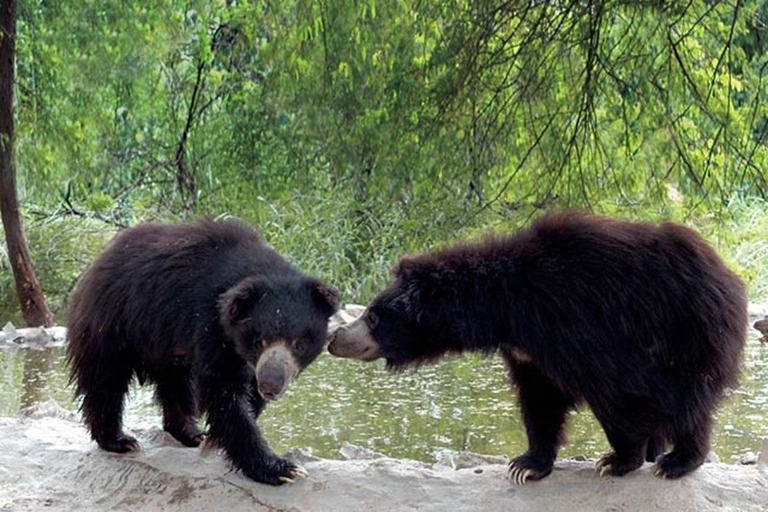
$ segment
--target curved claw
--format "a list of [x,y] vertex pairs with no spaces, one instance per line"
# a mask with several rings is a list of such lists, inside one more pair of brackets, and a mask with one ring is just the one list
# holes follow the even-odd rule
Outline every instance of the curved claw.
[[282,483],[295,483],[295,480],[292,479],[284,476],[281,476],[277,479]]
[[304,478],[308,478],[309,474],[306,469],[302,466],[298,465],[295,466],[297,467],[293,469],[292,473],[296,476],[298,476]]
[[663,470],[660,466],[656,466],[653,471],[653,475],[661,478],[666,479],[667,477]]
[[513,480],[516,484],[520,486],[524,485],[529,477],[534,474],[534,470],[530,469],[525,469],[511,464],[507,473],[507,478]]
[[[595,464],[595,472],[599,474],[601,477],[605,475],[607,471],[611,471],[612,467],[609,460],[613,454],[609,453],[600,458]],[[604,468],[610,468],[607,470]]]
[[608,464],[601,467],[599,472],[599,476],[602,477],[606,476],[607,473],[609,476],[612,469],[612,465]]

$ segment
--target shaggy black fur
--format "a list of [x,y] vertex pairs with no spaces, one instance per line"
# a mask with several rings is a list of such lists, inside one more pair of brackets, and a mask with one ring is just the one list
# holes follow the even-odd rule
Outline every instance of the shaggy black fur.
[[[644,460],[657,461],[656,475],[675,479],[698,467],[708,454],[713,414],[726,389],[737,386],[747,324],[747,304],[744,285],[697,233],[680,225],[623,222],[575,212],[566,212],[543,217],[513,236],[491,238],[478,245],[460,245],[432,253],[404,257],[394,272],[396,280],[372,302],[365,318],[374,341],[392,369],[429,363],[449,352],[479,351],[491,353],[498,350],[507,362],[513,384],[517,387],[530,449],[511,463],[512,471],[536,480],[549,474],[561,443],[568,410],[586,401],[601,424],[614,451],[597,463],[603,473],[622,475],[639,467]],[[675,449],[663,454],[669,443]]]
[[122,432],[123,400],[133,376],[155,383],[157,399],[163,408],[164,428],[187,446],[198,446],[203,436],[196,423],[198,412],[206,412],[211,442],[221,446],[230,460],[251,479],[277,485],[296,474],[297,465],[273,455],[255,423],[266,402],[258,392],[254,369],[263,350],[275,343],[288,343],[299,371],[311,363],[324,348],[328,318],[337,308],[337,296],[321,282],[303,275],[271,248],[253,230],[235,221],[203,222],[193,224],[171,225],[144,224],[121,232],[81,278],[71,298],[68,316],[68,357],[77,394],[83,396],[82,411],[92,437],[106,451],[125,452],[138,448],[136,440]]

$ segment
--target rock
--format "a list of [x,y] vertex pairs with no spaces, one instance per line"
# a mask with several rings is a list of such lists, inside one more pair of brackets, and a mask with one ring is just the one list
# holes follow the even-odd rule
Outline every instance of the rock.
[[[167,511],[201,512],[207,510],[262,512],[340,512],[417,510],[421,512],[520,511],[565,510],[569,512],[667,510],[678,512],[765,512],[768,501],[768,472],[758,467],[709,463],[679,481],[668,481],[653,477],[650,463],[622,478],[600,478],[594,471],[594,461],[557,460],[553,473],[545,479],[518,487],[505,478],[506,464],[496,463],[506,459],[469,454],[463,460],[489,463],[471,469],[433,469],[414,461],[383,458],[340,461],[320,459],[306,462],[309,478],[284,487],[273,487],[253,482],[232,468],[217,450],[201,457],[201,450],[150,441],[159,429],[133,431],[143,446],[139,452],[122,455],[100,451],[79,422],[62,418],[61,408],[45,405],[23,418],[0,418],[0,509],[17,511],[128,510],[134,512]],[[355,454],[381,455],[363,448]]]
[[370,449],[351,444],[351,443],[343,442],[339,452],[343,460],[371,460],[387,458],[384,454],[374,451]]
[[66,341],[67,329],[63,326],[52,326],[54,327],[45,328],[45,332],[52,337],[54,342],[62,342]]
[[763,441],[762,451],[761,452],[757,459],[757,463],[761,465],[768,466],[768,438],[764,438]]
[[57,418],[73,422],[78,421],[78,415],[61,407],[54,400],[49,400],[47,401],[38,403],[22,409],[19,413],[20,417],[33,419],[50,418]]
[[353,304],[348,304],[344,306],[344,310],[352,319],[356,319],[364,313],[367,307],[363,305]]
[[7,322],[4,326],[2,330],[3,334],[5,334],[8,338],[12,337],[16,330],[15,326],[10,322]]
[[[147,430],[143,435],[144,439],[143,444],[148,446],[157,447],[167,446],[172,447],[183,447],[182,443],[181,443],[169,433],[159,428],[155,427]],[[126,433],[135,437],[135,433],[131,432],[126,429]]]
[[4,344],[8,344],[12,342],[16,337],[16,331],[15,327],[11,322],[7,322],[0,333],[0,343]]
[[484,455],[462,450],[458,455],[452,453],[448,453],[443,456],[440,461],[433,465],[434,469],[449,468],[456,470],[465,469],[494,464],[506,466],[509,462],[509,458],[505,456]]
[[16,348],[31,348],[35,350],[41,350],[51,346],[63,346],[66,340],[66,328],[59,326],[47,328],[39,327],[16,329],[12,323],[8,322],[0,333],[0,347],[4,345]]
[[352,322],[362,315],[366,308],[365,306],[353,304],[347,304],[329,319],[328,329],[331,334],[340,327]]
[[768,303],[750,303],[748,306],[748,315],[751,317],[763,317],[768,318]]
[[44,328],[37,327],[35,328],[31,328],[24,330],[25,332],[21,333],[25,341],[29,346],[29,347],[37,350],[41,350],[48,346],[53,340],[53,336],[46,332]]
[[754,465],[757,463],[758,459],[758,454],[749,452],[751,453],[746,454],[739,459],[739,464],[744,465]]
[[308,452],[304,450],[298,448],[294,448],[284,453],[283,457],[300,463],[305,464],[309,462],[315,462],[323,460],[318,457],[312,455]]

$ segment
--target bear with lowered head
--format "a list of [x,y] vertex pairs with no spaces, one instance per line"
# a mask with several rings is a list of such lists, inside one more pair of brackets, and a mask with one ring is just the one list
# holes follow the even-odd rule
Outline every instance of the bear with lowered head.
[[472,351],[500,354],[508,366],[511,380],[517,391],[529,443],[528,451],[510,461],[510,476],[519,484],[548,476],[563,440],[567,413],[581,403],[587,403],[602,426],[613,451],[601,458],[595,467],[601,475],[622,476],[648,461],[655,462],[654,474],[666,478],[677,478],[699,467],[708,455],[714,411],[727,389],[737,386],[747,326],[747,303],[744,284],[696,232],[674,223],[632,223],[576,212],[562,212],[541,217],[528,228],[508,237],[491,237],[478,244],[461,244],[431,253],[403,257],[394,271],[394,281],[371,302],[363,316],[332,334],[329,350],[334,355],[368,361],[384,358],[389,368],[397,369],[431,363],[446,354]]
[[139,448],[136,439],[122,432],[123,399],[133,378],[156,385],[156,397],[162,407],[164,429],[186,446],[198,446],[204,436],[196,423],[199,413],[206,413],[210,442],[222,448],[233,465],[255,481],[278,485],[307,474],[301,467],[272,453],[255,422],[267,403],[280,397],[292,380],[324,350],[328,320],[338,307],[337,295],[321,281],[303,274],[266,244],[257,232],[238,222],[230,220],[220,222],[206,221],[182,225],[144,224],[121,232],[81,277],[71,297],[68,313],[68,358],[77,394],[81,396],[84,420],[94,440],[105,450],[122,453]]

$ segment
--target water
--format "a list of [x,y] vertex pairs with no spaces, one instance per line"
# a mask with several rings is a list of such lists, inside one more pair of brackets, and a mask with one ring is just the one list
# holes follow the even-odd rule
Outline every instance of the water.
[[[388,374],[380,362],[368,364],[340,359],[324,354],[301,375],[279,402],[269,406],[260,418],[261,429],[275,451],[281,453],[291,448],[301,448],[320,457],[337,458],[340,444],[345,441],[397,457],[433,462],[445,453],[466,450],[482,453],[515,455],[525,450],[527,437],[501,359],[466,356],[451,358],[433,366],[402,374]],[[760,345],[753,330],[748,344],[742,387],[729,398],[719,412],[713,448],[724,462],[732,462],[751,452],[759,451],[762,437],[768,437],[768,345]],[[13,415],[22,407],[51,398],[66,408],[76,409],[71,388],[67,387],[68,372],[63,349],[0,351],[0,415]],[[571,414],[569,430],[569,443],[561,452],[562,456],[584,455],[595,458],[609,449],[605,436],[591,413],[586,409]],[[127,404],[125,422],[127,428],[161,426],[159,407],[153,403],[153,388],[134,386]]]

